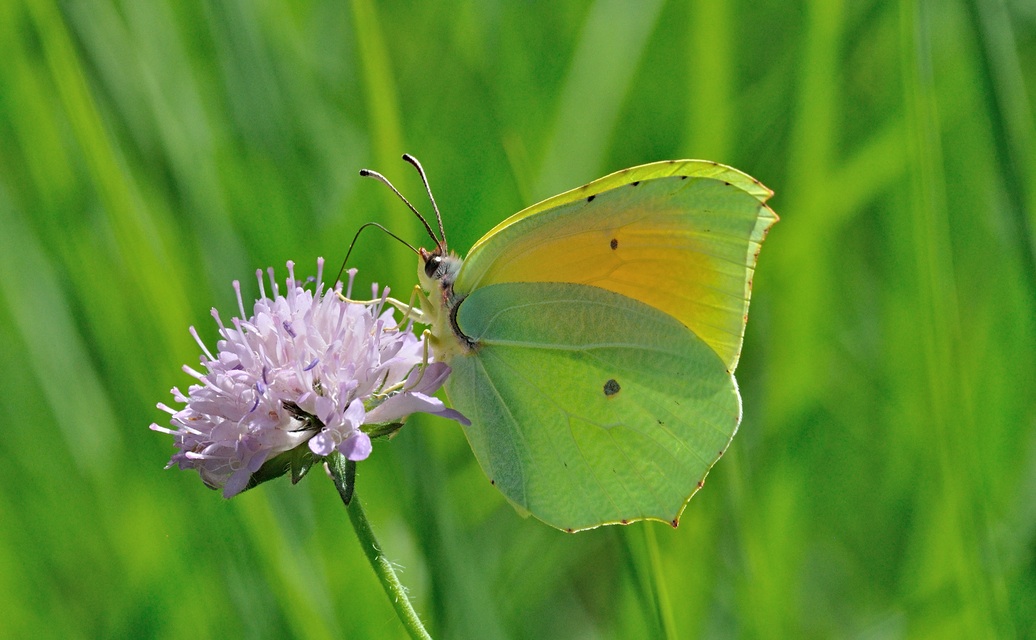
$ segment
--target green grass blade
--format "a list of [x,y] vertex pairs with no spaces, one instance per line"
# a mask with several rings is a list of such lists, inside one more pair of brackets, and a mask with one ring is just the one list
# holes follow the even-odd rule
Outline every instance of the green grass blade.
[[560,192],[594,177],[595,172],[601,171],[610,133],[614,131],[621,105],[627,97],[637,66],[662,7],[662,2],[654,0],[632,4],[616,0],[596,0],[586,17],[559,97],[551,134],[544,153],[534,191],[539,198]]
[[1030,291],[1036,300],[1036,232],[1033,227],[1036,219],[1036,141],[1036,119],[1027,94],[1014,29],[1004,0],[966,0],[970,26],[976,39],[981,71],[979,75],[993,134],[993,139],[1008,202],[1002,209],[1024,262]]
[[918,325],[925,328],[920,335],[919,354],[922,378],[917,384],[918,401],[928,414],[929,438],[933,441],[936,455],[928,471],[937,474],[937,500],[922,500],[916,507],[926,528],[918,531],[914,549],[917,574],[906,579],[923,606],[941,606],[936,600],[946,597],[956,611],[955,627],[969,637],[995,636],[995,620],[1003,618],[994,608],[990,577],[970,550],[986,546],[989,534],[982,490],[982,472],[971,453],[977,431],[973,415],[971,374],[961,363],[961,310],[957,295],[944,164],[932,47],[932,7],[905,0],[901,6],[904,43],[903,64],[910,150],[913,167],[911,232],[915,248]]

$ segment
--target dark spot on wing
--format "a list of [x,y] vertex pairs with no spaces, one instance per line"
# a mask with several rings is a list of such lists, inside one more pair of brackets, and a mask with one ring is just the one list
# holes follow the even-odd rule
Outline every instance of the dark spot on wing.
[[609,379],[605,384],[603,389],[606,396],[610,397],[616,395],[620,390],[620,386],[617,381],[613,379]]
[[596,193],[595,195],[591,195],[587,197],[587,201],[588,203],[593,201],[596,197]]
[[631,184],[629,185],[634,187],[639,185],[640,183],[640,181],[637,181],[630,183]]
[[618,240],[614,238],[610,240],[610,246],[612,250],[616,250],[618,245]]

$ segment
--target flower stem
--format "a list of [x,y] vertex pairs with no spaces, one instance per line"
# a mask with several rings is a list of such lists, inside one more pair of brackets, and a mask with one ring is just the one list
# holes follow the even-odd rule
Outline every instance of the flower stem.
[[361,546],[392,604],[401,622],[413,639],[431,640],[431,636],[426,630],[408,598],[405,588],[399,580],[390,562],[385,556],[356,494],[354,486],[355,463],[350,463],[340,456],[332,456],[326,465],[340,493]]

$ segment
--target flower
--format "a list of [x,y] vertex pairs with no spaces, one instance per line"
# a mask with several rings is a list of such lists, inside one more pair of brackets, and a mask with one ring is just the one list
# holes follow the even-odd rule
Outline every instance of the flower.
[[[337,452],[354,462],[365,459],[372,450],[370,434],[392,433],[410,413],[421,412],[443,416],[469,425],[467,419],[431,395],[441,387],[450,371],[445,363],[428,362],[425,341],[395,321],[393,307],[386,303],[389,290],[373,288],[373,303],[360,303],[342,299],[340,285],[325,289],[322,279],[324,259],[318,259],[318,274],[311,289],[295,279],[293,262],[287,262],[289,275],[283,296],[275,280],[273,268],[268,269],[271,292],[268,298],[261,269],[256,273],[261,295],[247,319],[239,283],[234,281],[240,315],[227,327],[214,308],[212,314],[220,328],[216,356],[207,349],[193,326],[189,330],[201,349],[203,373],[185,365],[182,369],[196,379],[186,394],[173,387],[172,394],[184,407],[177,410],[159,402],[158,407],[171,415],[171,429],[152,423],[151,429],[173,435],[177,449],[166,468],[196,469],[207,486],[222,489],[226,499],[264,480],[287,472],[287,464],[280,455],[291,452],[312,462]],[[308,468],[294,469],[299,457],[292,458],[293,480],[298,481]],[[350,270],[346,298],[350,296],[356,270]],[[278,470],[263,469],[264,464],[280,463]]]

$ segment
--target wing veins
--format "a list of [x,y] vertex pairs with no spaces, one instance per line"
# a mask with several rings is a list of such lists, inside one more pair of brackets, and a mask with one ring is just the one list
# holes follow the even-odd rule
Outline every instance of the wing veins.
[[[683,446],[688,448],[688,450],[697,455],[680,437],[669,429],[663,424],[661,427],[671,436]],[[726,429],[718,423],[706,420],[704,424],[710,427],[716,432],[722,435],[726,433]],[[673,410],[665,409],[663,405],[654,405],[665,410],[671,417],[683,422],[687,422],[685,419],[677,415]],[[587,353],[588,357],[597,361],[602,365],[606,364],[600,357],[592,353]],[[654,370],[658,373],[667,373],[664,371]],[[603,366],[600,368],[606,368]]]
[[[536,384],[508,363],[498,355],[489,353],[482,357],[492,356],[496,361],[509,369],[515,377],[521,380],[538,393],[564,417],[568,425],[569,435],[573,444],[579,452],[581,461],[591,475],[603,494],[606,495],[615,510],[620,511],[611,494],[596,473],[583,452],[573,431],[572,422],[573,415],[559,404],[548,394]],[[590,424],[596,426],[606,432],[611,429],[594,421],[586,419],[581,416],[575,416]],[[553,451],[556,460],[562,467],[566,467],[556,447]],[[493,384],[487,374],[487,378]],[[525,475],[523,471],[523,479]]]
[[[481,361],[476,359],[484,378],[487,382],[493,393],[496,397],[499,405],[505,410],[509,419],[525,448],[529,449],[528,443],[526,442],[524,434],[519,427],[519,423],[515,418],[510,409],[504,400],[492,378]],[[520,476],[520,482],[522,489],[523,506],[528,505],[528,490],[525,470],[522,465],[518,465]]]

